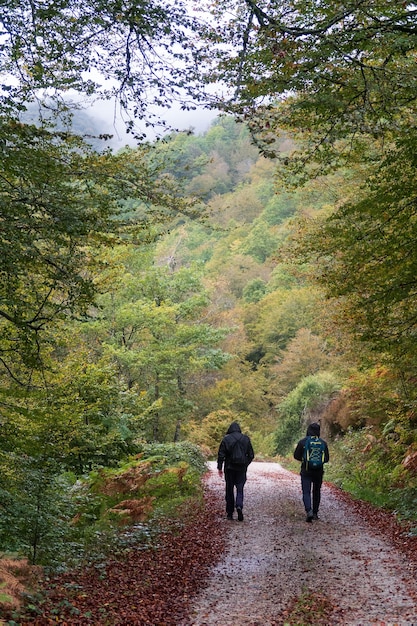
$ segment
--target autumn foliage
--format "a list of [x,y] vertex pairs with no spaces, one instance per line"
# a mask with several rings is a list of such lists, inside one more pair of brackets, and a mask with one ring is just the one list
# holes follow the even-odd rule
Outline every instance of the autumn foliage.
[[[108,560],[60,575],[50,579],[44,578],[41,585],[42,590],[27,606],[22,623],[43,626],[55,623],[91,626],[99,624],[134,626],[177,626],[187,613],[190,598],[203,583],[210,568],[222,552],[224,541],[221,498],[207,490],[204,501],[194,501],[182,507],[177,518],[164,521],[152,546],[136,545],[128,550],[112,556]],[[8,617],[12,616],[14,612],[8,611]]]

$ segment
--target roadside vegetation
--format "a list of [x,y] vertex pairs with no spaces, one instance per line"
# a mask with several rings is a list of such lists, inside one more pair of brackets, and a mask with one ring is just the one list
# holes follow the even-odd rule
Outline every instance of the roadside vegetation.
[[[50,578],[66,571],[101,570],[109,559],[121,558],[131,550],[148,550],[159,543],[161,535],[177,524],[180,529],[193,511],[203,510],[203,495],[201,477],[206,470],[206,461],[197,447],[187,443],[179,444],[144,444],[142,451],[133,458],[127,459],[116,468],[101,468],[79,479],[66,474],[47,489],[43,487],[42,495],[37,502],[36,516],[30,517],[32,503],[30,497],[23,501],[24,493],[16,506],[27,508],[23,523],[19,524],[17,519],[11,518],[16,531],[2,534],[3,557],[0,561],[0,574],[2,582],[2,607],[11,624],[21,616],[22,597],[29,616],[37,617],[44,601],[41,589],[47,586]],[[29,558],[21,559],[25,551]]]
[[[155,520],[168,519],[191,499],[201,497],[200,479],[206,458],[212,458],[229,423],[236,419],[251,437],[258,459],[291,459],[293,447],[311,420],[320,422],[332,454],[327,477],[356,496],[389,508],[415,525],[417,500],[416,289],[416,213],[415,6],[382,2],[376,9],[355,1],[339,14],[333,3],[293,2],[285,13],[249,0],[216,1],[190,17],[182,2],[159,4],[153,0],[122,10],[119,3],[16,3],[2,22],[4,42],[0,66],[4,80],[0,95],[0,258],[0,534],[4,571],[27,566],[47,571],[72,567],[121,541],[146,541]],[[136,125],[157,126],[154,106],[168,107],[178,97],[186,110],[198,98],[222,112],[204,135],[166,129],[163,140],[147,141]],[[114,97],[124,112],[134,112],[127,125],[139,144],[113,153],[108,135],[90,137],[97,122],[77,113],[82,97]],[[230,100],[206,93],[206,86],[221,81],[236,95]],[[87,76],[91,69],[116,82],[109,90]],[[3,576],[3,601],[14,594]],[[74,91],[81,98],[76,104],[63,96]]]

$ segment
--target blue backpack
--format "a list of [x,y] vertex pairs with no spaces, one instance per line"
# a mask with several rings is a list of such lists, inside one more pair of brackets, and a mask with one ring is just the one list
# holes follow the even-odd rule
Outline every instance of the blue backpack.
[[303,458],[305,465],[307,471],[322,469],[323,467],[325,456],[325,444],[323,440],[316,436],[307,437],[304,445]]

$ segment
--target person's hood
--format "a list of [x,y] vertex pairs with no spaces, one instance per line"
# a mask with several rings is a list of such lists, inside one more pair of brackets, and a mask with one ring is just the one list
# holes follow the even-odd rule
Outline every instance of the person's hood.
[[231,434],[232,433],[237,432],[241,433],[241,429],[239,424],[237,423],[239,422],[232,422],[229,427],[227,431],[227,434]]
[[307,431],[307,436],[315,436],[319,437],[320,435],[320,425],[317,423],[312,423],[308,426]]

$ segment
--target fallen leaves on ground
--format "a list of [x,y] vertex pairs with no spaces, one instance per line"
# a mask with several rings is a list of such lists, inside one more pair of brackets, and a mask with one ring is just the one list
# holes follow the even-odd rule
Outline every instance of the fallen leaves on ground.
[[172,520],[158,537],[157,545],[151,548],[131,550],[121,558],[109,560],[99,568],[93,566],[82,570],[61,575],[52,580],[44,590],[43,602],[38,605],[38,614],[19,620],[18,624],[33,624],[39,626],[53,624],[85,626],[122,626],[176,626],[186,618],[191,597],[204,585],[211,567],[220,557],[224,548],[224,522],[222,518],[223,502],[219,497],[206,489],[203,503],[196,510],[188,511],[177,520]]
[[[411,529],[415,528],[415,522],[399,521],[394,512],[380,508],[368,502],[353,498],[349,493],[345,492],[336,486],[330,483],[326,483],[339,500],[345,503],[351,512],[355,512],[358,517],[362,520],[376,533],[383,537],[385,541],[391,543],[404,557],[402,572],[405,584],[409,580],[415,580],[417,577],[417,536],[411,533]],[[413,588],[410,588],[410,594],[413,595]],[[417,604],[417,597],[414,593],[414,599]]]
[[[353,498],[349,493],[345,492],[331,483],[325,484],[339,500],[346,504],[350,512],[354,513],[375,532],[391,543],[398,551],[404,555],[404,581],[417,577],[417,536],[409,534],[415,523],[407,522],[400,523],[393,512],[379,508],[367,502]],[[282,617],[284,626],[328,626],[330,616],[333,620],[337,620],[339,608],[336,600],[322,591],[310,592],[292,598],[283,612]],[[340,621],[334,621],[334,623],[343,623],[343,614]]]
[[[204,502],[201,506],[170,522],[152,548],[131,550],[121,558],[110,560],[99,568],[92,566],[83,570],[64,574],[50,581],[43,589],[43,601],[37,605],[38,612],[18,621],[19,625],[47,626],[53,624],[65,626],[176,626],[189,623],[189,609],[193,596],[206,585],[211,567],[221,558],[225,545],[224,504],[222,494],[205,489]],[[407,576],[417,576],[417,537],[409,535],[409,526],[398,523],[393,513],[379,509],[368,503],[355,499],[333,485],[327,483],[328,487],[352,510],[362,519],[399,549],[405,555],[404,564]],[[316,624],[326,623],[329,614],[337,608],[326,595],[319,593],[313,595],[296,597],[290,602],[283,614],[283,624],[307,624],[305,613],[316,613]]]
[[353,511],[372,528],[392,543],[407,559],[408,566],[412,569],[417,576],[417,536],[410,534],[411,528],[415,527],[415,523],[407,522],[399,522],[394,513],[390,511],[380,508],[362,500],[358,500],[331,483],[325,483],[339,499],[346,503],[351,511]]

